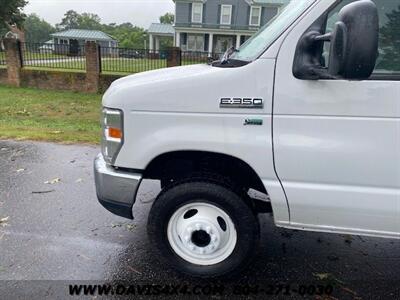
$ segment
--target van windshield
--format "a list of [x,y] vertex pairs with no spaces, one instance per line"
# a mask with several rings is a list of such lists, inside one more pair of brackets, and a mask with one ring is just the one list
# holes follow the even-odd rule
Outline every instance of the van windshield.
[[278,13],[273,19],[264,26],[251,38],[240,47],[230,58],[234,60],[251,61],[255,59],[263,53],[279,36],[281,34],[309,7],[317,0],[281,0],[283,4]]

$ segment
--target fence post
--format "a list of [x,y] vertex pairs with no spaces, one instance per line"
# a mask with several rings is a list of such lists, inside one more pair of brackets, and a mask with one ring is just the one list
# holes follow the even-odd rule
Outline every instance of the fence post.
[[97,93],[99,90],[100,82],[99,84],[100,76],[100,48],[96,42],[89,41],[85,43],[86,70],[86,92],[92,92]]
[[168,49],[167,63],[167,67],[170,67],[181,66],[181,57],[182,53],[180,48],[178,47],[172,47]]
[[21,84],[21,76],[20,76],[22,65],[22,58],[21,47],[20,42],[16,39],[11,38],[7,38],[3,40],[5,48],[6,62],[7,66],[8,80],[8,84],[19,87]]

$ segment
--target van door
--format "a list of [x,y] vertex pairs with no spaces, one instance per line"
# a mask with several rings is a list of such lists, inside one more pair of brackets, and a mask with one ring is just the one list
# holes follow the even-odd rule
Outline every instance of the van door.
[[[292,68],[297,44],[301,36],[320,15],[315,15],[316,9],[301,20],[287,36],[283,43],[277,59],[273,116],[274,149],[276,170],[287,196],[290,210],[290,226],[295,228],[363,234],[392,237],[400,237],[400,32],[398,26],[400,22],[400,0],[376,0],[380,19],[380,56],[373,75],[370,80],[360,81],[336,80],[298,80],[293,75]],[[353,1],[340,1],[328,9],[327,32],[335,22],[338,11],[345,5]],[[319,7],[327,4],[320,0]]]

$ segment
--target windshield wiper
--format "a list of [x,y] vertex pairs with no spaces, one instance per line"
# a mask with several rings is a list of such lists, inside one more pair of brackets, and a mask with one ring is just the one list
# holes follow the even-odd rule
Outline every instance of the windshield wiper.
[[229,62],[229,58],[235,53],[240,51],[234,47],[232,47],[226,50],[226,51],[219,62],[220,62],[221,65],[225,64]]
[[242,60],[234,59],[229,58],[235,53],[240,51],[234,47],[230,47],[224,54],[221,59],[214,61],[210,61],[209,65],[210,64],[215,67],[226,67],[224,68],[233,67],[238,67],[246,65],[250,62]]

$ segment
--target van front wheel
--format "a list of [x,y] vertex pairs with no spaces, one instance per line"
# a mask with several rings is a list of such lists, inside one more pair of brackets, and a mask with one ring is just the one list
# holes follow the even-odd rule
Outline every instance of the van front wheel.
[[215,183],[197,181],[195,182],[184,182],[166,189],[158,196],[151,209],[148,222],[148,234],[151,242],[164,260],[179,271],[193,276],[204,277],[214,277],[226,274],[244,267],[254,255],[259,238],[259,226],[258,221],[251,209],[238,194],[226,187]]

